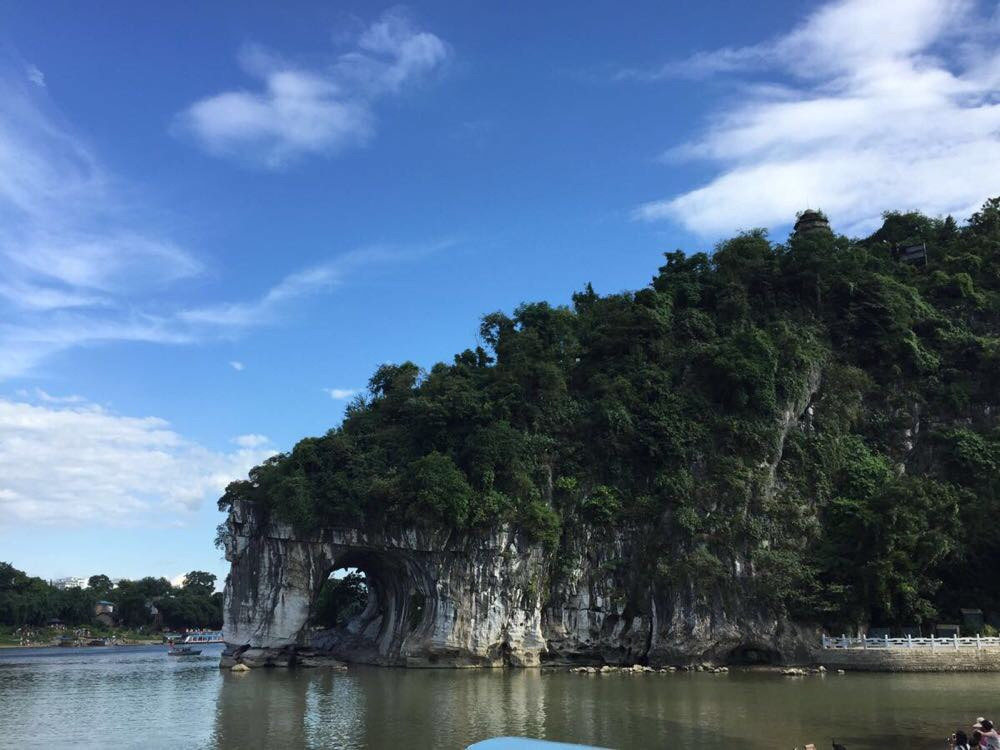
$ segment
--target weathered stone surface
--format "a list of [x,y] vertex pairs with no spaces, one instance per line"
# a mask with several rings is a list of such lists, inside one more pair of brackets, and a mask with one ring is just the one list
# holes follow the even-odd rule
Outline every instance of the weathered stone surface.
[[[368,531],[351,528],[329,528],[302,535],[290,527],[258,516],[251,505],[236,503],[227,521],[226,554],[231,566],[225,590],[225,664],[288,666],[322,657],[348,662],[417,667],[454,667],[572,665],[677,665],[736,661],[807,662],[812,634],[753,610],[733,590],[713,592],[657,588],[623,561],[637,559],[634,530],[598,530],[579,537],[563,551],[558,580],[543,549],[506,528],[478,538],[411,528]],[[342,630],[312,631],[307,625],[314,599],[332,569],[355,566],[366,573],[369,590],[368,607]]]

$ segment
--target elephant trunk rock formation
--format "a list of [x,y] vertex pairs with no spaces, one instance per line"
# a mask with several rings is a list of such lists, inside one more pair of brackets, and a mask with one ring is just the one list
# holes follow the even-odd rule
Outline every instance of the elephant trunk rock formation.
[[[569,664],[685,664],[703,661],[755,660],[785,662],[808,658],[807,635],[788,622],[748,608],[735,591],[721,591],[707,597],[688,588],[660,590],[653,583],[643,584],[628,563],[637,549],[628,530],[603,531],[600,538],[581,538],[561,552],[558,562],[549,558],[541,546],[527,543],[516,533],[504,529],[478,536],[410,528],[371,531],[354,528],[325,528],[306,535],[255,512],[253,504],[237,503],[232,506],[223,537],[231,570],[226,583],[223,665],[282,666],[329,663],[336,660],[383,665],[421,667],[531,666]],[[351,566],[365,572],[369,594],[365,609],[339,630],[313,630],[308,623],[318,592],[332,570]]]

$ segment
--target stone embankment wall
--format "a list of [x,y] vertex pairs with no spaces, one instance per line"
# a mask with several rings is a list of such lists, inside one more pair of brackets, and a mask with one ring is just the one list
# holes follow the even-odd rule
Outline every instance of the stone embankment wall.
[[955,650],[942,646],[939,650],[919,649],[823,649],[814,651],[814,662],[829,669],[841,669],[853,671],[901,672],[1000,672],[1000,649],[965,649]]

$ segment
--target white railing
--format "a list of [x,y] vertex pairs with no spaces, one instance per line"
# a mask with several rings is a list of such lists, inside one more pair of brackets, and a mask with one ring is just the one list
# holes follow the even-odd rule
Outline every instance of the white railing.
[[890,638],[886,636],[879,638],[871,638],[831,637],[824,635],[822,641],[822,649],[922,649],[931,651],[1000,649],[1000,637],[945,637],[916,637]]

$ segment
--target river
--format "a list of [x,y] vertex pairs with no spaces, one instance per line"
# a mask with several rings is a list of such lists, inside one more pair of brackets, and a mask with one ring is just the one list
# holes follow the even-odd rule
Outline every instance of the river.
[[999,674],[835,674],[796,678],[761,672],[581,675],[549,670],[407,670],[358,667],[342,673],[319,670],[258,670],[239,675],[218,669],[219,646],[209,646],[198,657],[168,658],[163,647],[0,649],[0,745],[4,748],[266,748],[457,748],[496,735],[518,735],[620,748],[636,748],[774,750],[814,742],[823,750],[835,739],[851,750],[897,747],[942,750],[944,737],[960,724],[969,725],[978,715],[997,715]]

